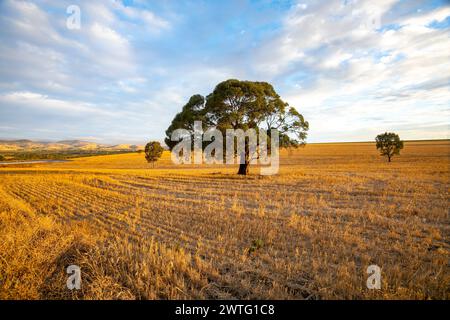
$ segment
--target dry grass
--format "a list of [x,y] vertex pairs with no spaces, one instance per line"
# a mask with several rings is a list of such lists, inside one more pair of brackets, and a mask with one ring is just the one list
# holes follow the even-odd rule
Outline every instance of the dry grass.
[[[207,299],[227,298],[260,299],[369,299],[374,298],[449,299],[449,168],[450,142],[407,142],[401,156],[388,163],[376,153],[374,144],[316,144],[282,156],[282,165],[279,176],[261,177],[255,173],[245,178],[235,175],[236,167],[173,167],[167,153],[154,170],[145,161],[143,154],[128,154],[82,158],[69,163],[0,168],[0,298],[7,299]],[[377,263],[382,269],[382,291],[366,290],[366,267]],[[66,290],[66,267],[71,264],[80,265],[82,273],[82,291]]]

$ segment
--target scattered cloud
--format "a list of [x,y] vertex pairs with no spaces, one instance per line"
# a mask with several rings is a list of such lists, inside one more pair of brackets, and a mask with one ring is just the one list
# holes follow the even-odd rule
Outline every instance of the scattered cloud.
[[222,79],[235,78],[271,82],[284,99],[299,109],[310,123],[309,141],[343,141],[370,140],[380,131],[390,130],[399,132],[404,139],[433,138],[448,138],[448,121],[450,114],[450,56],[447,51],[450,46],[450,6],[444,1],[415,1],[381,0],[376,2],[363,0],[333,1],[265,2],[257,3],[250,1],[203,2],[89,1],[76,1],[81,10],[81,29],[73,30],[66,29],[67,9],[72,1],[0,1],[0,137],[53,138],[95,137],[106,142],[130,142],[141,143],[149,139],[162,139],[166,128],[175,114],[193,93],[208,94]]

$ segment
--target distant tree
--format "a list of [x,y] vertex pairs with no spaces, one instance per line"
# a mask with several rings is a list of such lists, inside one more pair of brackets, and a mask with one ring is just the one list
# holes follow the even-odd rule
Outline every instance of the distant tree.
[[401,141],[399,136],[397,135],[398,134],[385,132],[384,134],[380,134],[375,138],[376,142],[376,147],[379,151],[380,149],[380,154],[383,156],[387,156],[388,158],[388,162],[391,162],[391,158],[395,155],[399,155],[400,154],[400,150],[403,149],[403,141]]
[[153,164],[154,167],[154,162],[156,162],[161,156],[164,150],[164,149],[159,142],[155,141],[150,141],[145,147],[145,157],[148,162]]
[[[212,93],[205,97],[197,94],[191,97],[189,101],[175,117],[166,131],[165,143],[172,149],[178,142],[171,141],[171,133],[177,129],[186,129],[193,135],[194,120],[202,121],[208,127],[213,127],[225,133],[226,129],[243,130],[254,129],[255,131],[264,130],[269,134],[271,129],[278,129],[280,140],[280,147],[297,147],[305,144],[309,124],[298,111],[280,98],[271,84],[264,82],[242,81],[234,79],[229,79],[218,84]],[[252,155],[249,154],[248,142],[246,141],[245,151],[241,156],[238,174],[247,175]]]
[[140,148],[136,145],[131,145],[130,148],[130,150],[135,152],[139,150],[137,149]]
[[5,159],[6,158],[2,155],[0,155],[0,161],[4,161]]

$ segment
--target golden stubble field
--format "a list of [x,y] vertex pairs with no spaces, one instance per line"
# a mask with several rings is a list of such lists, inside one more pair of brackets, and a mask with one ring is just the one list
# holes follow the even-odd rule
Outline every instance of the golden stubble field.
[[[449,240],[449,173],[450,141],[406,142],[402,154],[389,163],[378,154],[373,143],[330,144],[312,144],[291,153],[283,151],[279,175],[262,177],[254,166],[247,177],[236,176],[236,167],[216,167],[172,166],[168,152],[154,169],[146,163],[143,154],[128,154],[82,158],[66,163],[0,167],[0,299],[335,299],[450,299]],[[366,288],[367,266],[377,264],[382,270],[382,290],[370,290]],[[82,290],[68,291],[66,267],[72,264],[81,266]]]

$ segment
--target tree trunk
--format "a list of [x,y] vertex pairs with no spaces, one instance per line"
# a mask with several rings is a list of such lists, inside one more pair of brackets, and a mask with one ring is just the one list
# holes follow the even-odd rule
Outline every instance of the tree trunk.
[[388,156],[388,162],[391,162],[391,156]]
[[250,159],[249,148],[249,144],[246,138],[245,142],[245,146],[244,153],[243,152],[240,156],[240,163],[238,173],[240,175],[247,175],[249,172]]
[[241,175],[247,175],[249,172],[249,163],[247,162],[244,163],[239,165],[239,167],[238,174]]

